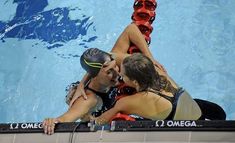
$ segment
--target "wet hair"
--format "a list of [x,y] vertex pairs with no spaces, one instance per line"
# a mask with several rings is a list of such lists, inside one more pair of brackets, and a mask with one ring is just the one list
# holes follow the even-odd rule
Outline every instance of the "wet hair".
[[90,77],[95,77],[99,72],[102,67],[103,64],[110,58],[110,54],[98,49],[99,48],[90,48],[86,50],[81,56],[80,61],[82,68],[86,70],[86,72],[87,72],[92,76]]
[[127,77],[131,80],[136,80],[138,83],[140,87],[140,91],[146,91],[151,88],[152,89],[159,91],[163,89],[163,90],[174,93],[175,95],[176,90],[166,78],[166,77],[159,75],[159,74],[155,69],[153,62],[147,57],[142,54],[138,53],[136,53],[126,58],[125,58],[122,63],[125,69],[125,73]]

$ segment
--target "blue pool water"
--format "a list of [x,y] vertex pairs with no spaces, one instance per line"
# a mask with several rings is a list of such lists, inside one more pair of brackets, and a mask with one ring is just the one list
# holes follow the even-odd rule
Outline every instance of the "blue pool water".
[[[80,67],[79,57],[84,50],[89,47],[98,47],[109,52],[122,31],[131,21],[132,7],[134,0],[101,0],[97,1],[91,0],[69,0],[65,1],[51,0],[2,0],[0,3],[0,122],[34,122],[41,121],[46,117],[55,117],[61,114],[67,110],[67,106],[64,101],[65,93],[65,87],[69,84],[82,78],[84,72]],[[235,15],[233,11],[235,5],[235,1],[229,0],[216,0],[212,1],[204,0],[158,0],[157,16],[153,24],[152,42],[150,46],[152,52],[155,58],[162,63],[175,81],[188,90],[194,98],[200,98],[209,100],[218,103],[225,109],[229,120],[235,120],[235,66],[234,62],[235,52]]]

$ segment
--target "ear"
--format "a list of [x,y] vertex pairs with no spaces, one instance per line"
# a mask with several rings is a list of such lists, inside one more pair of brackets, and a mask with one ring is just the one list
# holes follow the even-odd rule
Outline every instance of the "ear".
[[136,79],[135,81],[134,79],[133,83],[138,91],[139,88],[139,84]]

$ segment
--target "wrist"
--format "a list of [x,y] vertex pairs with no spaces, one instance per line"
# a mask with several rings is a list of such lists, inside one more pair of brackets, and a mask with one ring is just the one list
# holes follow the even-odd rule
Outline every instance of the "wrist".
[[66,122],[65,121],[63,118],[59,117],[57,119],[56,117],[54,123]]

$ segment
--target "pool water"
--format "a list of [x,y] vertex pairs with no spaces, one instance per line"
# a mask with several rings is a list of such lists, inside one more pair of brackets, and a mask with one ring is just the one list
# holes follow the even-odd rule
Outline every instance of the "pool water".
[[[85,72],[81,68],[79,59],[84,50],[90,47],[97,47],[109,52],[122,31],[131,22],[132,6],[135,0],[127,0],[120,2],[120,0],[101,0],[97,1],[91,0],[70,0],[66,1],[48,0],[36,0],[32,1],[28,0],[2,0],[0,3],[0,122],[34,122],[41,121],[46,117],[55,117],[60,115],[68,109],[65,103],[65,89],[70,83],[81,79]],[[164,65],[168,72],[175,81],[189,92],[195,98],[199,98],[209,100],[217,103],[223,107],[226,111],[228,120],[233,120],[235,117],[235,66],[234,62],[235,52],[235,16],[233,9],[235,6],[235,1],[227,0],[217,0],[213,1],[203,0],[183,0],[179,1],[173,0],[158,0],[158,5],[156,18],[153,24],[154,29],[151,35],[152,41],[150,48],[155,58]]]

